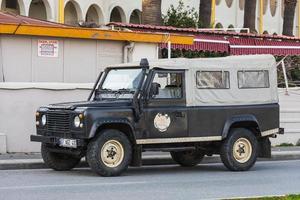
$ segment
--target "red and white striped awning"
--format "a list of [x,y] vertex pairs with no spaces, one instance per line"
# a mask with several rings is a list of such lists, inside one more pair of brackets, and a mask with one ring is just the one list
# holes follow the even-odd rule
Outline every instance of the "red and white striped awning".
[[[193,34],[195,37],[193,45],[171,45],[171,49],[181,49],[195,51],[225,52],[232,55],[262,54],[283,55],[300,55],[300,38],[287,36],[262,34],[242,33],[221,31],[211,30],[205,30],[190,28],[179,28],[168,26],[156,26],[150,25],[138,24],[118,23],[114,22],[109,24],[110,26],[114,26],[123,28],[127,28],[135,30],[154,32],[174,33],[179,34]],[[167,48],[168,45],[165,43],[160,44],[160,48]]]
[[300,55],[300,45],[299,41],[283,41],[269,40],[265,40],[249,38],[228,38],[230,51],[230,54],[234,55],[238,55],[259,54],[264,54],[283,55]]
[[[212,36],[203,34],[199,34],[195,36],[194,43],[193,45],[181,45],[173,44],[171,45],[172,49],[181,49],[195,51],[204,51],[223,52],[229,52],[229,41],[227,41],[224,37],[220,36]],[[160,48],[167,48],[167,44],[166,43],[162,43],[161,45],[160,43]]]

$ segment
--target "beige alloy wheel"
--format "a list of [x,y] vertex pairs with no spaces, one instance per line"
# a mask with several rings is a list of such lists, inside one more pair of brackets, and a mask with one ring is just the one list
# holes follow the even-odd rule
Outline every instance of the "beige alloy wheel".
[[233,148],[233,155],[236,161],[240,163],[246,163],[251,158],[252,154],[252,145],[248,139],[244,138],[240,138],[234,143]]
[[120,165],[124,158],[124,149],[121,143],[115,140],[109,140],[102,146],[101,151],[101,159],[102,161],[107,167],[114,168]]

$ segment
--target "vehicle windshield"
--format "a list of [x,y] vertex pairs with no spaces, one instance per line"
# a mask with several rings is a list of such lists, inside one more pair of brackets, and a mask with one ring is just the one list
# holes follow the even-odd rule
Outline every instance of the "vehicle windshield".
[[137,90],[142,77],[142,69],[138,68],[134,68],[130,69],[111,69],[108,73],[100,89],[100,94],[102,98],[132,98],[136,90]]

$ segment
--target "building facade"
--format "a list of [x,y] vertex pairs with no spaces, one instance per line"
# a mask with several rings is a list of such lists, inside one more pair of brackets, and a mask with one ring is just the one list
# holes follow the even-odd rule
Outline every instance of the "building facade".
[[84,21],[93,22],[99,24],[105,24],[111,21],[128,22],[136,23],[140,23],[140,19],[142,6],[142,0],[135,1],[123,0],[113,0],[111,1],[105,0],[38,0],[0,0],[1,10],[4,10],[23,15],[44,20],[53,21],[59,22],[60,16],[62,13],[64,16],[64,23],[73,25],[79,22],[86,22]]
[[[148,2],[144,0],[58,0],[0,0],[1,10],[5,10],[19,14],[45,20],[59,22],[63,22],[67,24],[75,25],[79,22],[92,22],[98,24],[106,24],[112,21],[118,22],[137,23],[141,23],[142,4]],[[284,5],[284,0],[257,0],[256,30],[258,31],[273,34],[281,34],[282,32]],[[230,27],[239,28],[243,27],[244,5],[245,0],[214,0],[216,5],[213,14],[213,26],[226,28]],[[297,5],[294,21],[294,35],[300,36],[299,27],[300,20],[299,9],[299,5]],[[171,4],[177,5],[179,0],[162,0],[162,14],[166,13]],[[184,0],[185,5],[198,10],[200,0]]]

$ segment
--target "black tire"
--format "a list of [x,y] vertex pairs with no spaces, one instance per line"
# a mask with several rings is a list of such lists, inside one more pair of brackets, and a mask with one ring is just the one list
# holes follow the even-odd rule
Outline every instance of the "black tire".
[[200,151],[192,150],[188,150],[190,151],[182,151],[174,152],[170,152],[172,158],[175,162],[184,167],[192,167],[197,165],[201,162],[205,155],[204,152]]
[[[130,142],[126,135],[120,131],[111,129],[107,129],[99,133],[99,136],[92,140],[88,145],[86,158],[89,165],[93,171],[102,176],[108,177],[111,176],[118,176],[126,170],[131,162],[132,156],[132,147]],[[123,155],[119,160],[118,158],[117,164],[112,163],[112,164],[108,163],[110,159],[114,160],[114,156],[118,157],[118,153],[115,152],[120,152],[120,147],[124,150],[119,155]],[[114,144],[116,144],[118,148],[114,148]],[[105,149],[106,147],[109,147],[106,151]],[[112,144],[110,147],[108,144]],[[111,152],[108,152],[110,148]],[[106,157],[101,155],[107,155]]]
[[[220,152],[221,159],[224,164],[229,170],[234,171],[246,171],[250,169],[255,163],[257,159],[258,150],[257,152],[257,150],[258,144],[256,136],[250,130],[243,128],[235,128],[230,131],[230,132],[227,138],[223,141]],[[238,150],[235,149],[238,148]],[[251,150],[250,148],[251,145]]]
[[67,171],[72,169],[80,162],[81,158],[79,157],[75,157],[71,155],[53,152],[50,151],[47,144],[43,143],[42,143],[41,147],[41,151],[42,157],[45,163],[48,167],[53,169],[57,171]]

